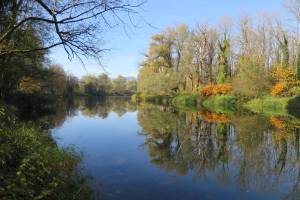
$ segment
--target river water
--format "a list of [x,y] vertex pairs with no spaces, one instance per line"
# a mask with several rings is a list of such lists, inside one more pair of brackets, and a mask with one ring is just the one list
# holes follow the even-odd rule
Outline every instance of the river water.
[[300,120],[291,116],[260,116],[245,112],[223,114],[204,111],[181,111],[165,106],[146,104],[134,105],[127,99],[112,98],[82,103],[78,106],[63,119],[52,127],[52,135],[60,147],[67,147],[72,146],[83,158],[81,167],[85,175],[89,177],[93,189],[97,198],[107,200],[153,200],[193,200],[197,199],[206,200],[254,200],[293,200],[300,199],[300,130]]

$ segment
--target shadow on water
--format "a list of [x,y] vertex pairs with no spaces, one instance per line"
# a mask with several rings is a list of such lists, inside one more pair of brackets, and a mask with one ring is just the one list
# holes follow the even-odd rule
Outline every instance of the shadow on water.
[[287,108],[289,114],[290,114],[296,117],[296,118],[300,118],[300,96],[297,96],[297,97],[290,100],[289,100]]

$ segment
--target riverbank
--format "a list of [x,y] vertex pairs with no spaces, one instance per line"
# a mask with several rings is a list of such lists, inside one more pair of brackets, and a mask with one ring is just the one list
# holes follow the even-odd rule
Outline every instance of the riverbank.
[[0,105],[0,133],[1,143],[0,148],[1,156],[0,160],[1,166],[1,184],[0,195],[9,199],[15,199],[21,196],[23,200],[36,199],[72,199],[76,193],[76,199],[92,199],[93,195],[92,191],[85,178],[77,167],[81,161],[81,156],[70,148],[63,149],[58,147],[51,136],[49,131],[41,128],[39,124],[35,124],[21,121],[6,109],[6,106]]
[[155,104],[170,105],[181,110],[192,110],[196,111],[203,110],[207,110],[212,112],[223,113],[233,113],[238,110],[245,109],[251,112],[258,114],[268,115],[285,116],[290,114],[298,104],[298,100],[300,103],[300,99],[296,96],[290,97],[278,97],[266,96],[258,98],[250,99],[241,99],[236,96],[232,94],[220,95],[206,97],[202,97],[197,93],[184,93],[174,96],[154,96],[140,97],[136,96],[132,99],[135,101],[141,101],[153,103]]

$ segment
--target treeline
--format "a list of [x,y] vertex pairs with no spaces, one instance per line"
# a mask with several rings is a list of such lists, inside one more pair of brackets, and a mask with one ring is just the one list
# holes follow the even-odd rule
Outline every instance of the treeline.
[[[174,95],[180,93],[201,91],[203,88],[212,92],[205,91],[201,94],[221,94],[232,90],[236,95],[250,97],[255,97],[268,94],[280,95],[290,95],[290,93],[297,92],[300,76],[300,42],[299,37],[296,31],[273,16],[268,16],[254,20],[249,17],[241,18],[238,23],[233,22],[226,17],[218,27],[214,27],[206,24],[196,26],[191,28],[184,24],[179,25],[174,28],[168,28],[152,37],[145,60],[141,64],[138,77],[138,93],[143,96],[156,95]],[[293,5],[292,10],[298,13],[295,8],[299,8],[299,5]],[[232,29],[237,23],[239,29]]]
[[128,79],[120,75],[117,78],[113,79],[109,78],[108,75],[104,74],[100,74],[99,76],[94,76],[90,75],[82,77],[82,78],[79,82],[79,93],[82,94],[86,95],[103,96],[107,96],[114,95],[112,96],[125,95],[132,95],[136,93],[137,87],[137,83],[135,79]]

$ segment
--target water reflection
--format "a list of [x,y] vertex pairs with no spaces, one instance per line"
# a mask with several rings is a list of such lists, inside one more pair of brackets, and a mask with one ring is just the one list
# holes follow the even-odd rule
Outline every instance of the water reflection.
[[[127,98],[111,98],[102,99],[88,98],[72,99],[67,101],[63,100],[45,106],[44,112],[35,112],[25,120],[30,120],[46,128],[53,128],[62,127],[56,133],[62,140],[61,144],[74,145],[84,156],[84,166],[98,184],[93,188],[100,191],[102,199],[197,199],[257,199],[266,200],[281,199],[294,200],[299,199],[300,191],[300,120],[292,116],[271,117],[241,113],[237,113],[228,115],[208,112],[182,112],[170,107],[147,104],[135,105]],[[297,116],[296,112],[292,115]]]
[[99,117],[103,119],[107,118],[110,112],[117,113],[120,117],[127,112],[132,112],[137,109],[136,105],[130,101],[130,97],[83,97],[79,98],[74,98],[68,99],[62,98],[58,98],[53,101],[48,101],[41,103],[26,101],[21,104],[19,103],[13,106],[11,104],[11,110],[15,111],[18,118],[24,121],[28,122],[32,122],[46,129],[56,128],[63,125],[67,118],[71,118],[75,116],[80,112],[82,112],[84,116],[93,118],[94,117]]
[[150,162],[162,169],[175,172],[181,176],[187,175],[189,171],[192,171],[196,179],[205,180],[209,176],[215,177],[214,181],[221,185],[234,185],[244,191],[249,191],[269,193],[274,194],[277,200],[280,195],[285,199],[299,199],[300,184],[299,153],[299,129],[300,121],[292,117],[267,117],[252,115],[235,115],[227,116],[222,114],[203,112],[194,113],[182,112],[178,112],[161,106],[145,105],[140,107],[138,114],[138,118],[149,154]]

